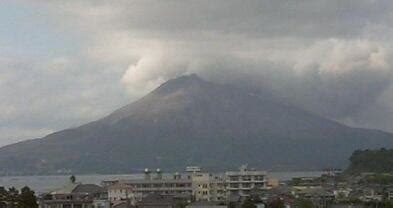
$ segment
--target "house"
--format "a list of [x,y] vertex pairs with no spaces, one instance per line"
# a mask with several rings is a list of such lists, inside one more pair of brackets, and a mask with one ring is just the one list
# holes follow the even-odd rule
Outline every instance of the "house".
[[320,207],[327,207],[334,203],[335,197],[333,191],[328,190],[324,188],[309,188],[307,189],[298,190],[296,193],[296,194],[297,197],[311,201],[315,206]]
[[40,197],[39,202],[39,207],[42,208],[109,208],[110,206],[109,202],[107,199],[107,191],[103,187],[93,184],[70,183],[60,189],[45,194]]

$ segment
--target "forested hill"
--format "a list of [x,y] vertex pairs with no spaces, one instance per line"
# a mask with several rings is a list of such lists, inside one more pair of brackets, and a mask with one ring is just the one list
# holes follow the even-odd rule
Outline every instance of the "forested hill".
[[377,150],[356,150],[350,158],[350,165],[347,172],[354,174],[363,172],[367,172],[384,173],[393,172],[393,149],[386,149],[382,148]]

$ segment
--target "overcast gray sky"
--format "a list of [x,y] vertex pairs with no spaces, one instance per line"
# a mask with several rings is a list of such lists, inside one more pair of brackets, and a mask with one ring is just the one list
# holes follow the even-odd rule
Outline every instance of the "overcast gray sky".
[[40,137],[54,131],[76,126],[99,118],[145,94],[164,81],[184,74],[197,73],[206,79],[214,81],[243,83],[273,94],[287,102],[353,126],[367,127],[393,131],[393,53],[392,46],[393,2],[388,0],[218,0],[120,0],[114,1],[84,0],[51,1],[1,0],[0,5],[0,146],[25,139]]

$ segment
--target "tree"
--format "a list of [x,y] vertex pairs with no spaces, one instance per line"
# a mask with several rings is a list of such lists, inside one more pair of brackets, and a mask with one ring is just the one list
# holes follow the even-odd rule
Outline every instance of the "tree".
[[8,205],[6,205],[8,200],[8,196],[9,198],[7,190],[3,187],[0,187],[0,208],[4,208]]
[[245,199],[245,200],[242,205],[241,208],[256,208],[256,206],[253,201],[249,198]]
[[284,204],[283,200],[282,200],[278,198],[272,201],[268,204],[268,208],[285,208],[285,204]]
[[0,201],[7,201],[9,196],[8,197],[8,192],[7,191],[4,187],[0,187]]
[[15,208],[17,207],[17,203],[19,194],[19,191],[14,187],[12,187],[8,189],[8,197],[7,201],[9,205],[9,208]]
[[350,162],[351,162],[349,167],[346,171],[346,173],[353,174],[358,174],[362,172],[388,173],[393,171],[393,149],[385,149],[383,148],[378,150],[356,150],[350,158]]
[[313,208],[315,207],[311,201],[303,199],[299,199],[295,201],[295,207],[302,208]]
[[73,175],[70,176],[70,181],[71,183],[75,183],[76,181],[76,177]]
[[21,189],[21,192],[19,196],[18,197],[17,204],[17,208],[38,208],[37,199],[34,192],[30,188],[26,186]]

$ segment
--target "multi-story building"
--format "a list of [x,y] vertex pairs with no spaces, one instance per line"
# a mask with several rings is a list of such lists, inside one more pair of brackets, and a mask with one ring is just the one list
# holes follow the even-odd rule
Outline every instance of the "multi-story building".
[[108,193],[108,198],[112,201],[128,200],[132,202],[140,201],[143,197],[153,193],[164,195],[176,195],[191,196],[197,201],[225,201],[229,195],[233,195],[248,196],[253,189],[263,189],[267,188],[266,172],[247,169],[246,165],[242,167],[240,171],[232,171],[222,174],[202,173],[199,167],[188,167],[185,174],[181,174],[177,173],[173,174],[163,174],[159,169],[154,173],[147,169],[144,171],[144,178],[130,180],[108,181],[103,182],[103,184],[107,185]]
[[226,196],[225,191],[225,182],[223,177],[222,176],[209,173],[193,173],[192,176],[192,181],[193,195],[196,201],[221,201],[225,200]]
[[108,194],[108,199],[111,201],[121,201],[135,198],[133,194],[133,189],[131,185],[120,183],[116,183],[107,186]]
[[267,185],[267,181],[266,178],[267,172],[263,171],[258,171],[254,169],[248,169],[247,165],[242,165],[239,171],[230,171],[226,172],[226,181],[225,179],[226,184],[226,188],[227,196],[232,195],[249,196],[252,189],[266,189]]
[[165,195],[176,195],[180,194],[192,196],[192,180],[190,176],[177,173],[170,175],[163,175],[159,169],[157,169],[156,174],[153,174],[146,168],[143,179],[121,180],[108,187],[108,195],[109,199],[116,200],[127,198],[132,198],[139,202],[144,196],[153,193]]

